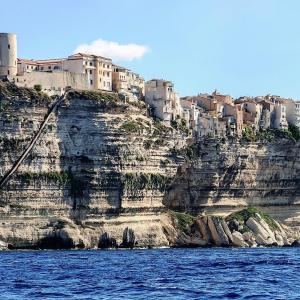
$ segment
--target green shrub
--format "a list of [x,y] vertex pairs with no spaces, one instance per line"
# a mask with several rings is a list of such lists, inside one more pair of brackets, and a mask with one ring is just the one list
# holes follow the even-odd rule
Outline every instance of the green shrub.
[[241,222],[241,223],[245,223],[250,217],[256,218],[256,214],[259,214],[261,217],[270,227],[274,229],[278,229],[278,227],[274,219],[267,214],[263,212],[257,208],[252,206],[247,207],[247,208],[229,215],[226,219],[228,221],[235,219]]
[[244,130],[243,131],[243,136],[246,140],[251,141],[253,142],[257,140],[257,138],[254,130],[249,126],[245,126]]
[[161,135],[168,134],[170,132],[170,128],[164,125],[161,121],[156,119],[155,121],[154,119],[154,135]]
[[130,121],[125,121],[121,126],[121,128],[127,132],[131,133],[136,132],[142,131],[140,130],[142,129],[140,125],[140,124],[132,120],[128,120]]
[[35,85],[34,86],[34,90],[38,91],[36,92],[41,92],[42,90],[42,85],[41,84],[37,84]]
[[52,101],[51,97],[50,97],[46,94],[31,88],[23,87],[19,87],[14,84],[13,83],[0,81],[0,102],[3,100],[7,100],[13,98],[26,99],[30,99],[33,104],[50,104]]
[[186,233],[190,232],[189,231],[190,226],[193,224],[196,219],[197,218],[191,215],[186,213],[182,213],[171,211],[171,214],[177,219],[177,223],[178,229]]
[[34,173],[28,172],[17,175],[17,178],[26,182],[28,182],[36,180],[47,180],[56,182],[60,184],[65,184],[71,181],[71,178],[69,172],[63,171],[61,172],[48,172]]
[[296,126],[296,125],[289,123],[288,128],[288,129],[292,136],[296,141],[300,140],[300,131],[299,127]]
[[123,176],[122,185],[123,183],[123,189],[129,192],[139,191],[144,190],[158,190],[162,192],[165,191],[165,190],[170,182],[170,178],[165,176],[161,174],[145,173],[128,173]]

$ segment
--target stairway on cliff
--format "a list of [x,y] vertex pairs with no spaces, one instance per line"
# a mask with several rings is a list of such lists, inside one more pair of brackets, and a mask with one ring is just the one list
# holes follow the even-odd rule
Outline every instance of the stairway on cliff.
[[27,156],[35,145],[37,141],[42,133],[46,125],[52,114],[57,108],[66,98],[67,93],[65,93],[65,94],[59,97],[58,98],[52,105],[49,109],[46,115],[45,114],[44,120],[41,124],[39,129],[36,133],[31,141],[20,157],[18,159],[13,165],[9,171],[4,175],[0,181],[0,189],[8,182],[11,177],[17,170]]

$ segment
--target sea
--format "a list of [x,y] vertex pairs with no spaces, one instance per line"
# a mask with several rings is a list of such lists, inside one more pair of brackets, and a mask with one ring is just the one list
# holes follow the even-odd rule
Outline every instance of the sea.
[[0,252],[0,299],[132,299],[280,299],[300,299],[300,248],[198,248],[196,249],[160,249],[102,250],[44,251],[14,251]]

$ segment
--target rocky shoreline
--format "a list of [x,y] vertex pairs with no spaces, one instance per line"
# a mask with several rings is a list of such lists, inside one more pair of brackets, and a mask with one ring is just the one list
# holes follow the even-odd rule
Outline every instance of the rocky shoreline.
[[123,232],[121,241],[106,231],[100,235],[97,246],[88,247],[76,232],[67,227],[63,228],[57,227],[45,237],[42,238],[33,245],[28,247],[17,247],[14,245],[0,241],[0,250],[8,250],[29,249],[33,250],[60,249],[139,249],[144,248],[148,249],[157,248],[175,248],[228,247],[236,247],[240,248],[249,247],[287,247],[300,246],[299,233],[292,228],[278,222],[255,207],[249,207],[230,215],[225,218],[218,216],[210,216],[202,215],[195,217],[188,214],[170,211],[165,216],[161,225],[165,236],[167,240],[167,244],[158,246],[150,243],[146,244],[140,241],[133,229],[126,227]]
[[[169,240],[170,244],[176,247],[208,247],[212,246],[223,247],[257,247],[262,246],[266,247],[275,246],[299,246],[299,233],[291,228],[278,222],[255,207],[250,207],[230,215],[225,218],[217,216],[201,216],[194,218],[185,214],[177,213],[173,214],[173,228],[169,227],[165,227],[165,231]],[[171,231],[174,227],[178,230],[176,233]]]

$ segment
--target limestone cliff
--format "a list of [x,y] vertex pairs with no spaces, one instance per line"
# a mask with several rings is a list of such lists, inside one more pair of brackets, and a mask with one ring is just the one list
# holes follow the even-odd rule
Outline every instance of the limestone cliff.
[[[160,224],[161,212],[165,211],[162,201],[167,186],[176,172],[177,165],[169,149],[179,146],[180,140],[175,132],[146,116],[146,110],[143,103],[123,103],[116,96],[89,92],[73,92],[50,119],[42,135],[28,157],[1,191],[0,226],[0,238],[15,247],[47,247],[55,240],[68,246],[97,247],[102,235],[116,238],[118,245],[122,244],[123,234],[127,227],[134,231],[137,246],[151,245],[155,246],[166,245],[167,241]],[[43,99],[39,102],[34,101],[36,95],[21,94],[19,89],[17,94],[12,90],[12,97],[6,96],[1,98],[0,129],[0,151],[1,155],[0,172],[2,176],[11,167],[37,130],[48,110],[50,99]],[[12,89],[11,85],[5,87]]]
[[287,138],[278,138],[271,141],[249,142],[241,140],[219,140],[207,139],[190,147],[190,159],[178,168],[177,173],[164,202],[166,206],[172,209],[197,213],[217,214],[223,216],[249,205],[260,207],[275,218],[291,225],[298,225],[299,221],[300,181],[300,161],[299,157],[300,143]]
[[[112,247],[161,246],[176,245],[181,234],[167,208],[204,214],[225,216],[250,204],[261,207],[271,215],[284,222],[297,226],[299,191],[299,167],[298,156],[299,144],[287,139],[280,139],[269,142],[252,143],[233,140],[217,140],[207,139],[196,145],[187,146],[184,136],[147,116],[147,109],[142,102],[124,103],[116,95],[91,92],[70,92],[68,97],[51,116],[33,149],[0,192],[0,239],[14,248],[35,248]],[[31,90],[0,82],[0,177],[4,176],[30,142],[46,116],[53,99]]]

